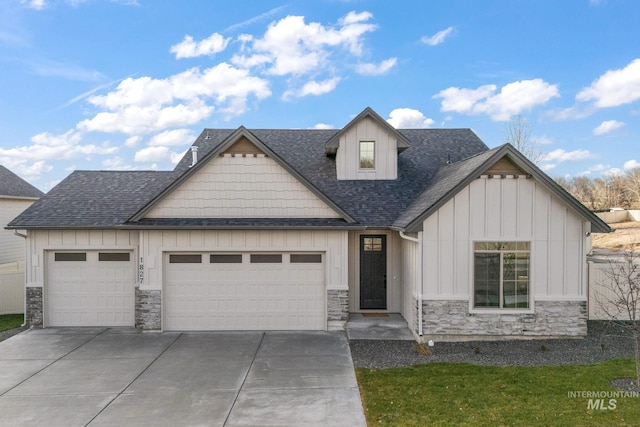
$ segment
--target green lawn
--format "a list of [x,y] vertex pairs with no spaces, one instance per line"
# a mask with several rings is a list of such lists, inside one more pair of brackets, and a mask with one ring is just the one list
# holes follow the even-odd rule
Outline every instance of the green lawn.
[[[596,392],[615,391],[610,384],[611,379],[635,376],[633,360],[621,359],[598,364],[588,365],[546,367],[479,366],[468,364],[438,363],[401,368],[379,370],[358,368],[356,372],[369,426],[552,426],[628,426],[640,424],[640,397],[620,397],[616,399],[615,409],[588,409],[589,397],[569,397],[568,393],[576,391]],[[611,396],[607,396],[603,403],[607,408]]]
[[17,328],[21,326],[24,320],[23,314],[8,314],[6,315],[0,315],[0,332],[2,332],[10,329]]

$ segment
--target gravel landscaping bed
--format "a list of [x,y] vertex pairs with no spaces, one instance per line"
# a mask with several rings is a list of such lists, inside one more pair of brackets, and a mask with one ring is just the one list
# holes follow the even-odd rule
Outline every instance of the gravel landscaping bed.
[[433,355],[425,356],[419,353],[416,342],[410,341],[395,341],[353,340],[349,342],[355,367],[382,368],[389,368],[436,362],[464,362],[480,365],[502,366],[507,365],[520,366],[588,364],[618,358],[634,357],[633,343],[628,334],[620,325],[604,321],[588,321],[588,335],[583,339],[545,339],[493,341],[447,342],[436,342],[432,349]]

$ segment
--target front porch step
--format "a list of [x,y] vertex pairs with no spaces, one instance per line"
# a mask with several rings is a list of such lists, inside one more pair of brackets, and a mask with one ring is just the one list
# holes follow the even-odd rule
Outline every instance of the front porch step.
[[416,339],[410,330],[406,321],[399,313],[389,313],[387,317],[377,316],[365,316],[361,313],[351,313],[345,327],[346,333],[349,340],[411,340],[415,341]]

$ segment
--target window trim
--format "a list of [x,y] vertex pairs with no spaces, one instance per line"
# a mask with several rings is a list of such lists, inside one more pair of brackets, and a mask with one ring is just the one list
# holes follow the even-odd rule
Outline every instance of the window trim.
[[[373,140],[363,140],[358,142],[358,170],[363,171],[376,171],[376,158],[375,154],[376,148],[376,142]],[[362,148],[363,144],[372,144],[372,167],[362,167]]]
[[[506,239],[485,239],[472,241],[470,247],[470,273],[469,309],[469,313],[480,314],[531,314],[535,312],[534,294],[533,283],[533,268],[531,255],[534,251],[534,245],[533,241],[527,240],[507,240]],[[475,257],[476,253],[526,253],[529,255],[528,260],[528,308],[522,308],[480,307],[475,307]],[[475,246],[479,243],[525,243],[529,245],[529,249],[500,250],[500,252],[488,249],[486,250],[480,249],[476,251]],[[500,301],[502,305],[503,292],[504,290],[503,283],[503,271],[500,272]],[[501,255],[501,271],[502,269],[503,258]]]

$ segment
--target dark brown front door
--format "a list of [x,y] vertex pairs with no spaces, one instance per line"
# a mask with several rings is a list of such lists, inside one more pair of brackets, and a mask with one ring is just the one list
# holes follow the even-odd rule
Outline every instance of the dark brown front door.
[[387,309],[386,287],[386,280],[387,276],[386,265],[386,235],[360,235],[360,309]]

